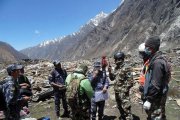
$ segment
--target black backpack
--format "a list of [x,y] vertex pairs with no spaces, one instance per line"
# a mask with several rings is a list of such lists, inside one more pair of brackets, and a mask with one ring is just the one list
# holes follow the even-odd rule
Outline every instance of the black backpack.
[[150,62],[149,69],[152,69],[152,64],[156,59],[160,59],[164,61],[165,63],[165,69],[164,80],[164,84],[162,85],[163,89],[162,87],[162,92],[163,94],[167,94],[169,88],[168,85],[171,79],[171,72],[172,70],[170,62],[168,62],[168,58],[164,56],[161,55],[157,57]]
[[168,61],[168,58],[165,57],[161,55],[161,56],[156,57],[154,60],[153,59],[149,66],[149,69],[152,69],[152,64],[156,59],[160,59],[164,61],[165,61],[165,78],[164,76],[165,80],[166,85],[167,84],[170,82],[171,78],[171,72],[172,70],[171,65]]

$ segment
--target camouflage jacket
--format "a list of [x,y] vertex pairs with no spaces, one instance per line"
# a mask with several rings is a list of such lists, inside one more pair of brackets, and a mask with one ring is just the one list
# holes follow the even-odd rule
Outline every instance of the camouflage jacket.
[[15,80],[11,77],[10,77],[6,78],[6,80],[7,81],[4,85],[3,83],[3,95],[4,93],[7,109],[8,109],[5,114],[6,114],[6,118],[9,120],[13,119],[14,120],[19,120],[20,116],[19,116],[21,105],[22,99],[23,101],[22,97],[18,96],[20,95],[19,92],[20,92],[19,90],[19,86],[16,80]]
[[124,64],[119,67],[121,68],[117,68],[116,66],[114,73],[110,73],[109,76],[111,80],[115,80],[114,87],[114,89],[116,93],[119,92],[129,93],[129,89],[133,86],[133,78],[131,66],[128,65],[128,64]]

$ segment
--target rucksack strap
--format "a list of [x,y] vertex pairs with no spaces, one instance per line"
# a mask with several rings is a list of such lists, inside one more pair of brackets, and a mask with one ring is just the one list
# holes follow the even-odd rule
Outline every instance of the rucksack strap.
[[106,71],[102,71],[103,77],[103,86],[105,86],[107,75],[106,76]]

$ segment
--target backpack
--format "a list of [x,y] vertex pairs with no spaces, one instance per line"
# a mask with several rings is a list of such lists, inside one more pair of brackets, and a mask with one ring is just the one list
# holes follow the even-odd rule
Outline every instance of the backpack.
[[166,69],[167,67],[166,72],[166,79],[167,85],[169,83],[171,79],[171,75],[172,69],[170,62],[168,62],[167,58],[163,57],[163,59],[166,63]]
[[70,109],[77,109],[78,111],[78,108],[81,108],[81,102],[80,89],[79,91],[80,87],[80,84],[82,80],[86,79],[85,77],[81,78],[79,78],[73,74],[71,74],[71,79],[69,84],[66,89],[66,96],[68,105],[72,108]]
[[0,86],[0,111],[2,111],[7,110],[5,98],[3,92],[3,88],[1,84]]
[[157,59],[163,59],[161,60],[165,61],[165,78],[164,76],[165,80],[165,83],[168,84],[170,82],[171,78],[171,72],[172,70],[171,65],[168,61],[168,58],[167,58],[163,56],[159,56],[161,57],[157,57]]
[[[165,57],[161,55],[156,58],[156,59],[160,59],[164,61],[165,61],[165,70],[164,83],[162,87],[163,87],[162,90],[163,90],[163,94],[167,94],[169,88],[168,85],[171,79],[171,72],[172,70],[171,65],[168,61],[168,58]],[[152,69],[152,64],[151,63],[153,63],[155,60],[155,58],[150,64],[149,67],[149,69]]]

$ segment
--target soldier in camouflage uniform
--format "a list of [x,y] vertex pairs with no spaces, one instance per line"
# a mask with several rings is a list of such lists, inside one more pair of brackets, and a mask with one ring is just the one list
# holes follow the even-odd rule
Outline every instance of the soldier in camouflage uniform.
[[22,67],[16,64],[12,64],[7,67],[7,70],[9,77],[6,78],[6,83],[2,86],[4,98],[5,98],[7,109],[5,112],[6,120],[19,120],[20,118],[20,111],[22,106],[20,105],[24,102],[28,101],[30,98],[31,97],[24,96],[20,96],[20,87],[17,81],[17,79],[19,76],[19,71],[21,68]]
[[114,86],[116,102],[117,102],[118,108],[120,112],[121,116],[120,115],[120,120],[132,120],[133,118],[131,112],[131,106],[129,94],[130,89],[133,85],[133,80],[130,66],[124,63],[124,60],[125,56],[123,52],[119,52],[114,55],[115,65],[116,63],[116,65],[114,73],[111,72],[111,68],[109,66],[109,76],[111,80],[115,80]]

